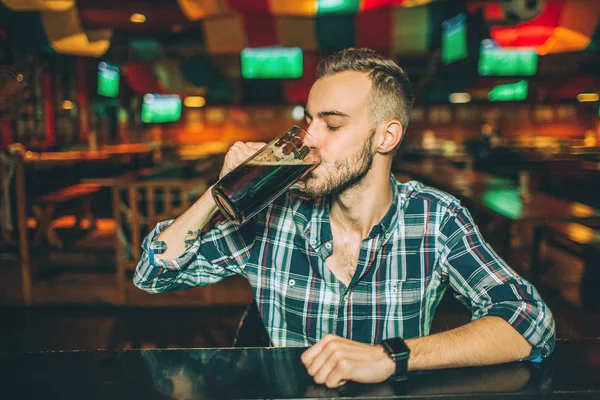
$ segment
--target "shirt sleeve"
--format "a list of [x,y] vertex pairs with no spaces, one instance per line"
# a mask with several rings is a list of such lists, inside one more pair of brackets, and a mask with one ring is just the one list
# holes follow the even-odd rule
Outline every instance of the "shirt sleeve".
[[439,243],[441,247],[440,264],[457,298],[471,309],[473,320],[489,315],[503,318],[521,334],[532,346],[532,351],[526,359],[538,361],[552,353],[555,343],[555,323],[551,312],[534,286],[521,277],[504,262],[484,240],[468,211],[457,202],[449,206],[449,210],[440,227]]
[[241,227],[221,218],[214,218],[208,231],[201,233],[186,251],[175,259],[169,260],[161,259],[156,256],[164,250],[165,243],[157,240],[160,233],[170,225],[174,220],[160,222],[142,242],[142,254],[135,271],[133,281],[136,287],[149,293],[157,293],[169,291],[181,290],[197,286],[204,286],[215,283],[235,274],[244,275],[245,265],[251,254],[254,243],[254,234],[255,224],[251,221]]

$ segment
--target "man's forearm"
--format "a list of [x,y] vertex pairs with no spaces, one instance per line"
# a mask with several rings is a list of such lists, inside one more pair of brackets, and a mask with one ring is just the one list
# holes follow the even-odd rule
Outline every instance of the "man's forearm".
[[486,316],[461,327],[434,335],[405,340],[411,351],[409,362],[409,370],[435,369],[495,364],[515,361],[526,357],[530,354],[531,346],[511,325],[500,317]]
[[161,259],[173,259],[178,257],[186,251],[198,237],[203,229],[210,221],[213,216],[217,211],[217,207],[212,196],[211,191],[212,187],[210,187],[188,210],[181,215],[167,228],[158,236],[158,239],[165,242],[167,246],[167,250],[163,253],[156,256]]

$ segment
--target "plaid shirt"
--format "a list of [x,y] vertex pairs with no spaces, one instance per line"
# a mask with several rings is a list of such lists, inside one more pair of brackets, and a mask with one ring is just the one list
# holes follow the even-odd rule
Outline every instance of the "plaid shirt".
[[306,199],[288,191],[241,228],[219,217],[214,220],[209,231],[202,234],[188,250],[177,259],[161,260],[155,254],[160,245],[156,238],[172,221],[161,222],[143,241],[143,254],[135,273],[134,284],[150,294],[212,284],[234,274],[241,274],[249,281],[269,335],[275,346],[306,346],[314,344],[326,334],[333,334],[361,342],[375,344],[392,337],[410,338],[428,335],[436,308],[448,287],[471,310],[473,320],[490,314],[503,318],[527,339],[533,347],[530,360],[548,356],[554,348],[554,321],[551,313],[534,287],[514,272],[485,242],[467,210],[452,196],[414,181],[400,183],[393,178],[393,203],[381,222],[373,227],[368,237],[362,241],[355,274],[348,288],[327,268],[325,260],[334,250],[329,216],[330,198]]

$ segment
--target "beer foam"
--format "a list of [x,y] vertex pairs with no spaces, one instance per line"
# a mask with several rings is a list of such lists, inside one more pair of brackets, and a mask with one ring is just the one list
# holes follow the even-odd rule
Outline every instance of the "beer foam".
[[272,150],[274,155],[279,159],[286,162],[289,161],[297,161],[293,153],[287,155],[283,153],[283,146],[281,147],[274,146],[273,150]]
[[315,163],[308,162],[304,160],[292,159],[283,159],[279,161],[271,161],[253,160],[249,161],[247,165],[269,166],[294,165],[312,165]]
[[311,162],[307,162],[306,160],[300,159],[295,158],[295,151],[290,154],[285,154],[283,151],[283,147],[275,146],[271,146],[271,147],[264,149],[262,153],[249,162],[249,164],[256,165],[311,165],[315,163]]

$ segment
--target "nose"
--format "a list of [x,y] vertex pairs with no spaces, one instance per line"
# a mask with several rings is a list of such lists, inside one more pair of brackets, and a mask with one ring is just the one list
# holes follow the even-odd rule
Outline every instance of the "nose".
[[317,126],[313,121],[306,129],[312,139],[320,146],[322,141],[320,135],[318,131]]
[[312,124],[305,130],[309,133],[311,140],[309,139],[311,143],[305,142],[305,144],[308,144],[311,149],[311,158],[318,164],[322,163],[323,153],[323,146],[324,144],[322,140],[324,138],[319,134],[318,129],[311,128]]
[[315,126],[314,122],[311,122],[306,128],[306,130],[310,135],[314,137],[314,129],[315,131],[314,124]]

